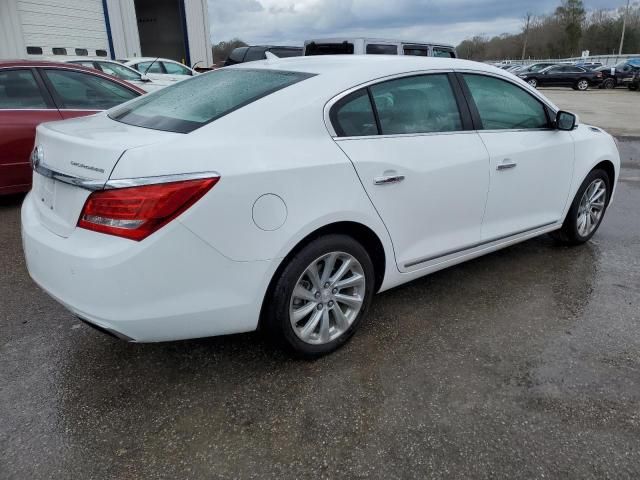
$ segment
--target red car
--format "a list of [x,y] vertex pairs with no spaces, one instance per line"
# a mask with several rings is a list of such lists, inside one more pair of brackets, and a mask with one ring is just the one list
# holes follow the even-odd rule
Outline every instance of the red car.
[[83,116],[105,110],[145,93],[144,91],[123,81],[95,70],[77,65],[52,62],[24,61],[0,61],[0,195],[29,191],[31,184],[31,171],[29,159],[33,146],[36,126],[43,122]]

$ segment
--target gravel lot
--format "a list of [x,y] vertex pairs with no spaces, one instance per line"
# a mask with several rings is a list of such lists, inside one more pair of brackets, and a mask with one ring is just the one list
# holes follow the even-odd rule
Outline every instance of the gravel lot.
[[[441,272],[377,296],[369,319],[352,342],[332,356],[313,362],[291,361],[255,334],[161,344],[137,345],[120,342],[87,328],[35,286],[25,271],[19,232],[19,196],[0,200],[0,479],[311,478],[617,478],[640,479],[640,153],[640,140],[620,140],[624,163],[617,196],[593,242],[577,248],[557,247],[545,236]],[[567,109],[575,92],[562,91],[554,100]],[[600,98],[600,92],[589,92],[579,97]]]

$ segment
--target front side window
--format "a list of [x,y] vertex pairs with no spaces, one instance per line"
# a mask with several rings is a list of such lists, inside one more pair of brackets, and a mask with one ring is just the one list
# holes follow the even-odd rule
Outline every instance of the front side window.
[[353,93],[342,99],[333,107],[331,114],[333,126],[338,136],[360,136],[377,135],[378,133],[375,117],[368,93],[367,89],[363,89]]
[[456,58],[455,54],[453,50],[439,47],[434,47],[433,50],[433,56],[435,57]]
[[174,75],[180,75],[191,76],[191,71],[184,66],[176,63],[170,62],[162,62],[166,71],[166,73]]
[[62,109],[105,110],[137,97],[139,94],[105,78],[81,72],[67,70],[45,69],[44,71],[54,91]]
[[368,44],[366,47],[366,54],[372,54],[393,55],[397,55],[398,51],[396,45],[374,44]]
[[382,135],[388,135],[455,131],[462,130],[462,122],[453,91],[446,74],[433,74],[408,77],[387,81],[370,87],[379,119]]
[[509,82],[492,77],[472,74],[464,74],[463,76],[476,106],[482,123],[482,128],[486,130],[503,129],[531,129],[548,128],[549,124],[543,104],[530,94],[521,88]]
[[31,71],[26,69],[18,70],[0,70],[0,109],[44,109],[49,108]]
[[152,129],[182,133],[187,133],[272,93],[313,76],[312,74],[274,70],[228,69],[223,69],[197,76],[191,79],[178,83],[154,93],[110,114],[112,119],[128,124]]
[[133,80],[134,81],[139,81],[141,77],[141,74],[125,66],[113,63],[107,62],[97,62],[97,64],[101,70],[105,73],[127,81]]

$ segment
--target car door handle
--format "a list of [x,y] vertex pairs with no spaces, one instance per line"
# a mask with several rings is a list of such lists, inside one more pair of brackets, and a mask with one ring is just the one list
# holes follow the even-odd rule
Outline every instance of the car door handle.
[[404,180],[405,179],[405,175],[390,175],[388,176],[383,176],[374,178],[374,184],[377,185],[384,185],[389,184],[398,183]]
[[502,163],[497,166],[497,170],[503,170],[515,168],[517,165],[517,163],[509,160],[505,159]]

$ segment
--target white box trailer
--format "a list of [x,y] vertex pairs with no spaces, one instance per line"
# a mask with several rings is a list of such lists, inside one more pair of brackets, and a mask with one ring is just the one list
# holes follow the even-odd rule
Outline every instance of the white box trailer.
[[211,47],[207,0],[0,0],[0,59],[39,58],[74,56],[108,57],[114,59],[138,56],[156,56],[174,59],[188,65],[211,66],[213,62]]

